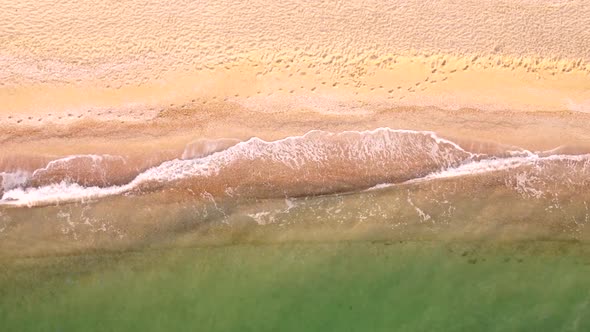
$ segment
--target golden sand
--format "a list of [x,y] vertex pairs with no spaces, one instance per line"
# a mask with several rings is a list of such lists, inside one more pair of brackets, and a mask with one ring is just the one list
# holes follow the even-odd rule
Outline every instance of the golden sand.
[[81,119],[128,121],[145,121],[170,108],[206,108],[213,103],[227,102],[239,105],[239,110],[275,112],[309,110],[332,113],[359,113],[410,106],[431,106],[446,109],[474,108],[484,110],[590,112],[590,31],[590,8],[582,1],[508,1],[492,2],[447,0],[433,4],[421,1],[322,2],[302,0],[273,2],[263,1],[236,2],[225,1],[169,1],[165,3],[136,1],[97,3],[86,1],[65,1],[58,3],[46,1],[2,1],[0,13],[0,126],[35,126],[50,123],[71,123]]
[[432,106],[448,109],[473,108],[484,110],[590,112],[590,65],[577,61],[558,61],[496,56],[407,55],[384,54],[374,57],[363,55],[363,59],[341,64],[331,60],[324,64],[318,54],[305,58],[293,51],[285,51],[286,55],[274,57],[272,62],[242,60],[237,63],[203,71],[169,73],[163,81],[155,79],[116,87],[102,87],[99,82],[86,81],[64,84],[35,82],[3,87],[0,91],[0,99],[5,105],[0,120],[5,124],[35,125],[70,122],[86,118],[133,121],[149,119],[165,109],[178,107],[188,109],[220,102],[232,102],[252,111],[267,112],[309,110],[331,113],[359,113],[406,106]]

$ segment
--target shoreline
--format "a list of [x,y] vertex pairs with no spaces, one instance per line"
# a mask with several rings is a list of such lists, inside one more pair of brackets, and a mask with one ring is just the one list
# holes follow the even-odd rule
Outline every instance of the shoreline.
[[[3,146],[0,156],[0,171],[16,170],[19,164],[25,171],[28,157],[36,169],[49,161],[71,155],[94,154],[122,155],[136,158],[147,157],[171,158],[181,155],[187,144],[198,139],[214,139],[229,138],[243,141],[255,136],[268,142],[292,136],[299,136],[313,130],[321,130],[336,133],[346,131],[362,131],[385,127],[408,130],[433,131],[443,138],[468,146],[473,144],[514,146],[532,151],[546,151],[569,146],[571,153],[582,154],[590,152],[590,114],[571,112],[501,112],[466,109],[455,111],[447,111],[431,107],[427,108],[412,107],[373,111],[369,114],[332,115],[309,111],[264,113],[247,110],[233,104],[222,104],[216,108],[188,110],[170,110],[151,120],[140,123],[125,123],[110,121],[83,120],[69,125],[48,124],[42,127],[5,127],[0,134],[0,141]],[[71,144],[71,140],[76,140],[76,144]]]

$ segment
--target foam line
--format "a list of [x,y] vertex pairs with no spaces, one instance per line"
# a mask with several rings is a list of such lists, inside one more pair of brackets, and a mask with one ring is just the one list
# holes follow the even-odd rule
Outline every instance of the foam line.
[[[344,158],[348,161],[371,162],[381,157],[401,163],[412,157],[430,159],[440,169],[426,176],[403,182],[409,183],[476,174],[514,168],[544,160],[587,160],[589,155],[556,155],[541,157],[526,150],[525,156],[514,156],[506,158],[488,158],[484,155],[470,153],[451,141],[439,137],[434,132],[378,128],[370,131],[348,131],[337,133],[314,130],[300,136],[294,136],[274,141],[266,141],[256,137],[235,144],[219,151],[208,151],[204,157],[188,159],[181,158],[168,161],[144,171],[127,184],[119,186],[101,187],[85,187],[77,183],[62,182],[38,187],[27,187],[21,182],[15,186],[6,187],[0,204],[16,206],[31,206],[90,200],[108,196],[124,194],[148,182],[155,182],[173,186],[175,181],[196,177],[217,176],[221,170],[237,161],[270,160],[295,170],[310,163],[314,163],[323,167],[330,167],[325,163],[337,158]],[[45,168],[77,158],[108,158],[117,156],[77,155],[52,161]],[[389,184],[381,184],[373,188],[381,188]]]

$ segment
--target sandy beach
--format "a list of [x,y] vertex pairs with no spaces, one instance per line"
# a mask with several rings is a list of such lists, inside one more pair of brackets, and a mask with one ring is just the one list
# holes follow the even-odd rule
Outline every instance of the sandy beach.
[[188,1],[0,0],[0,330],[15,331],[442,331],[590,331],[589,257],[590,227],[590,6],[586,0],[391,0]]
[[95,6],[90,1],[56,3],[25,1],[18,4],[3,3],[0,28],[3,47],[0,53],[0,99],[3,103],[0,120],[3,126],[35,126],[50,123],[70,123],[84,119],[142,122],[170,109],[180,108],[197,111],[212,104],[230,102],[252,111],[275,112],[310,110],[326,113],[359,113],[399,107],[431,106],[446,109],[470,108],[484,110],[589,112],[590,95],[589,88],[590,54],[587,46],[590,9],[580,1],[513,1],[507,2],[445,1],[433,6],[421,1],[322,3],[295,1],[268,4],[256,1],[241,5],[230,1],[190,3],[172,1],[163,8],[156,3],[145,4],[141,1]]

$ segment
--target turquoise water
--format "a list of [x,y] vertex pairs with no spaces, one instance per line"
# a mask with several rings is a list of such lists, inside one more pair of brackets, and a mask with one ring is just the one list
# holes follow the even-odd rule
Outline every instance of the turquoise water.
[[570,242],[517,242],[508,244],[413,242],[364,242],[297,243],[165,249],[128,252],[12,259],[2,261],[0,284],[0,320],[3,331],[589,331],[590,326],[590,257],[587,245]]

